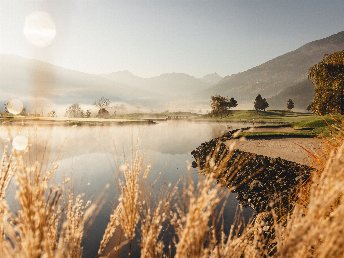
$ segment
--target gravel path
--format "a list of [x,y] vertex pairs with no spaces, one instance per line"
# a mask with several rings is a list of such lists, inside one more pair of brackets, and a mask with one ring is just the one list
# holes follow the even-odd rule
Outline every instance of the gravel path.
[[[306,165],[312,165],[312,160],[309,154],[306,150],[314,153],[318,152],[321,148],[321,140],[316,138],[290,138],[286,139],[260,140],[255,140],[235,141],[234,147],[243,151],[254,153],[275,158],[278,157],[295,162]],[[233,145],[233,140],[231,140],[226,142],[227,146]]]

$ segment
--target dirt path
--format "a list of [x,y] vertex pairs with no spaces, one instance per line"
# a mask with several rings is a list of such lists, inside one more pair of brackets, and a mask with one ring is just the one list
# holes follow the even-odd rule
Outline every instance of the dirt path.
[[[243,151],[254,153],[261,155],[277,158],[278,157],[288,160],[307,165],[311,165],[311,158],[309,154],[306,150],[310,151],[315,153],[321,149],[321,140],[316,138],[289,138],[287,139],[259,140],[254,140],[236,141],[234,147]],[[225,143],[229,146],[234,142],[232,140]]]

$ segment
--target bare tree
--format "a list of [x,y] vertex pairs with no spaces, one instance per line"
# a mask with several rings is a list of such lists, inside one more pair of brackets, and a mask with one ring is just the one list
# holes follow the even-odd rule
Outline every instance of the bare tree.
[[76,104],[73,104],[66,109],[66,116],[72,118],[82,118],[84,116],[84,112],[83,111],[78,103],[74,103]]
[[95,101],[94,105],[99,108],[98,115],[98,117],[103,117],[101,118],[108,117],[109,117],[109,111],[106,109],[108,109],[111,102],[108,98],[102,97],[101,98]]

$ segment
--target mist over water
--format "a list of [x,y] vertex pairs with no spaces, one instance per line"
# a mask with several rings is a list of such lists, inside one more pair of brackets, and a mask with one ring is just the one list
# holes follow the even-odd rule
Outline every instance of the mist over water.
[[[174,186],[181,177],[188,177],[187,162],[192,162],[191,151],[197,147],[203,142],[219,136],[230,126],[232,129],[244,127],[244,125],[239,123],[184,122],[180,121],[167,121],[152,125],[145,124],[139,125],[91,126],[72,127],[60,126],[3,126],[0,132],[0,143],[2,147],[6,145],[11,146],[11,140],[17,135],[28,136],[30,147],[29,153],[32,159],[42,161],[47,164],[57,162],[58,168],[54,181],[60,183],[66,178],[70,178],[71,189],[75,194],[84,193],[87,200],[97,201],[101,195],[103,204],[99,213],[86,234],[84,241],[84,257],[95,257],[102,236],[113,208],[118,202],[119,192],[118,180],[120,176],[119,166],[127,160],[131,161],[134,151],[138,150],[144,155],[144,163],[151,166],[150,180],[157,180],[156,184],[148,191],[154,191],[158,194],[170,184]],[[228,229],[233,220],[237,204],[234,194],[231,194],[224,210],[225,225]],[[9,188],[8,200],[15,208],[14,194],[15,188],[12,184]],[[195,168],[190,171],[192,179],[196,180],[199,176]]]

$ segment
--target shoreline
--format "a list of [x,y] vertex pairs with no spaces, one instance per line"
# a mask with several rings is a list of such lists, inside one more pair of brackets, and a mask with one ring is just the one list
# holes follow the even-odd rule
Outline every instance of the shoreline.
[[[274,208],[282,215],[287,213],[293,209],[289,197],[292,196],[297,196],[298,187],[309,179],[312,172],[316,170],[308,164],[304,164],[276,156],[268,156],[261,153],[255,153],[257,148],[252,148],[255,150],[243,150],[238,148],[235,144],[249,142],[257,143],[257,140],[241,141],[234,138],[242,130],[249,130],[252,128],[244,128],[226,132],[226,133],[219,137],[203,143],[191,153],[195,160],[192,165],[202,173],[209,173],[213,174],[218,182],[232,191],[238,193],[237,200],[245,207],[251,207],[257,214],[272,209],[270,204],[276,200],[276,195],[281,203]],[[267,147],[273,152],[276,148]],[[295,153],[295,149],[291,149],[290,153]],[[265,140],[273,143],[276,140]]]

